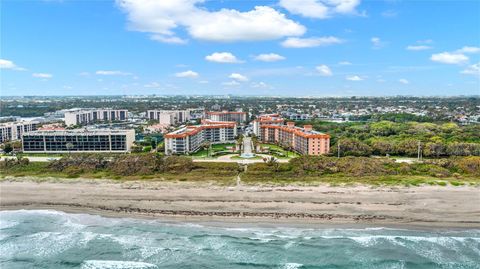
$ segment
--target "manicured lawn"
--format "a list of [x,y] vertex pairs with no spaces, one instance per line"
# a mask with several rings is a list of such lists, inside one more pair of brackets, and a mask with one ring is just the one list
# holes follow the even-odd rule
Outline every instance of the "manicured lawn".
[[277,145],[269,144],[260,144],[261,147],[267,147],[272,150],[275,151],[276,151],[281,153],[285,155],[283,156],[276,154],[270,154],[273,155],[275,157],[283,159],[292,158],[300,156],[298,153],[292,151],[288,151]]

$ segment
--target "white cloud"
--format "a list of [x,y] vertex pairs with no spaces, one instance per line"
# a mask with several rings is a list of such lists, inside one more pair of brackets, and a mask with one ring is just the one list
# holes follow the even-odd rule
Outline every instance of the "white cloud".
[[19,71],[24,71],[27,69],[20,67],[19,68],[16,64],[9,60],[4,59],[0,59],[0,69],[7,69]]
[[113,76],[125,76],[132,75],[131,73],[115,70],[99,70],[94,73],[98,75]]
[[480,61],[479,63],[468,66],[465,70],[461,71],[462,75],[463,74],[471,75],[480,76]]
[[249,79],[245,76],[238,73],[233,73],[228,77],[230,78],[237,81],[242,82],[248,81]]
[[463,54],[459,53],[441,52],[443,53],[433,54],[430,59],[435,62],[443,63],[448,64],[462,64],[468,62],[469,58]]
[[202,80],[197,82],[200,84],[207,84],[210,82],[206,80]]
[[383,41],[378,37],[372,37],[370,40],[372,44],[372,47],[375,49],[379,49],[385,46],[386,43]]
[[183,78],[195,78],[199,77],[199,74],[197,72],[190,70],[182,72],[180,72],[175,74],[176,77]]
[[252,88],[269,89],[273,89],[273,87],[264,82],[254,82],[250,84]]
[[116,0],[118,6],[127,13],[130,30],[145,32],[155,36],[155,40],[162,41],[174,41],[173,43],[180,43],[181,38],[175,39],[177,29],[184,30],[194,39],[222,42],[267,40],[277,39],[290,36],[299,36],[304,34],[306,30],[304,26],[288,18],[283,14],[268,6],[257,6],[252,10],[243,12],[233,9],[224,8],[217,11],[209,11],[206,7],[200,6],[205,0],[163,0],[159,1],[145,0]]
[[406,51],[407,50],[415,51],[428,50],[433,48],[431,46],[421,45],[410,45],[406,47]]
[[360,0],[280,0],[279,4],[290,12],[294,14],[301,15],[305,17],[323,19],[328,18],[336,14],[357,14],[356,7],[360,4]]
[[266,62],[271,62],[280,61],[285,59],[285,57],[274,53],[269,53],[267,54],[261,54],[256,56],[255,59],[256,60]]
[[319,75],[326,76],[332,76],[333,74],[330,68],[326,65],[320,65],[316,67],[316,70],[321,74]]
[[150,82],[152,83],[145,84],[144,87],[147,88],[155,88],[157,89],[161,87],[161,85],[157,82]]
[[409,84],[409,81],[406,79],[402,79],[404,78],[400,79],[399,78],[399,82],[402,84]]
[[188,43],[188,41],[184,39],[182,39],[176,36],[166,36],[155,34],[150,37],[153,40],[158,41],[163,43],[174,44],[184,44]]
[[53,75],[52,74],[44,73],[33,73],[32,76],[38,78],[48,79],[53,77]]
[[464,46],[464,47],[456,51],[456,53],[479,53],[480,51],[480,47],[474,47],[468,46]]
[[352,63],[348,61],[342,61],[337,64],[339,65],[352,65]]
[[305,48],[322,46],[326,46],[343,43],[344,41],[336,37],[330,36],[328,37],[322,37],[300,38],[288,38],[280,44],[284,47],[289,48]]
[[351,81],[360,81],[364,80],[364,79],[357,75],[352,75],[348,76],[344,79]]
[[397,16],[398,14],[398,12],[394,10],[388,10],[384,11],[381,13],[382,17],[389,18],[393,18]]
[[223,82],[222,85],[227,86],[236,86],[240,85],[240,83],[234,80],[227,82]]
[[236,56],[229,52],[216,52],[214,53],[206,56],[205,59],[208,61],[220,63],[241,63],[242,61],[236,58]]

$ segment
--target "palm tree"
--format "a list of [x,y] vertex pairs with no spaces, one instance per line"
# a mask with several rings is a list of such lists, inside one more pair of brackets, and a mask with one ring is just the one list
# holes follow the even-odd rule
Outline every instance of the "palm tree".
[[240,152],[241,152],[243,143],[243,136],[239,135],[241,136],[238,136],[237,140],[237,144]]

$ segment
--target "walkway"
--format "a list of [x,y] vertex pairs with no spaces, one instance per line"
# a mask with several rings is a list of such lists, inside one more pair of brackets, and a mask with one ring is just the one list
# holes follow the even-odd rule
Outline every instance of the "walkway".
[[242,154],[247,155],[251,155],[252,153],[252,141],[251,137],[244,136],[243,141]]

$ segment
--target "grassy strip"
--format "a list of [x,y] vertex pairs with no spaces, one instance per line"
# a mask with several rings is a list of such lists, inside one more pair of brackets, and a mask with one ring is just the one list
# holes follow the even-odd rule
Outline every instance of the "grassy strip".
[[235,183],[235,178],[238,173],[238,165],[235,163],[206,163],[197,162],[191,171],[184,173],[156,173],[141,175],[124,176],[118,175],[113,172],[106,169],[99,170],[92,172],[85,172],[72,174],[67,172],[58,172],[52,171],[49,167],[49,162],[33,162],[26,165],[16,166],[0,170],[0,178],[4,179],[7,177],[27,177],[50,178],[67,178],[106,179],[110,179],[122,181],[135,180],[160,180],[177,181],[200,182],[214,182],[220,185],[231,185]]

